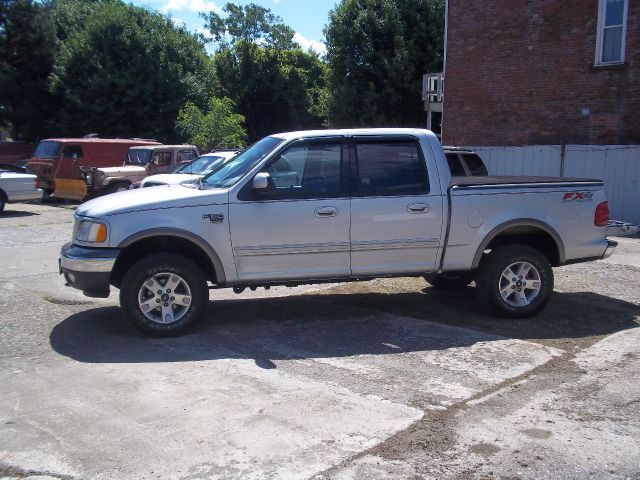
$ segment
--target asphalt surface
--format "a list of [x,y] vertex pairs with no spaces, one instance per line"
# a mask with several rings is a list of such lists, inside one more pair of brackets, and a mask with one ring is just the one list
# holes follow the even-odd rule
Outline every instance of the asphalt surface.
[[479,307],[473,286],[458,292],[439,292],[420,279],[386,279],[362,283],[264,290],[236,295],[226,290],[212,292],[206,318],[185,337],[153,340],[140,334],[125,319],[117,305],[117,291],[108,299],[90,299],[67,287],[57,272],[57,254],[70,235],[74,205],[9,205],[0,226],[0,478],[246,479],[519,478],[640,478],[640,294],[640,239],[624,239],[612,259],[556,269],[556,290],[548,307],[535,320],[501,321]]

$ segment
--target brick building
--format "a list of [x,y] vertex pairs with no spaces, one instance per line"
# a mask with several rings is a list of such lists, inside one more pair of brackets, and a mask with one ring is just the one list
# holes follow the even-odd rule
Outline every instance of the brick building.
[[589,145],[640,144],[640,0],[448,0],[446,56],[443,125],[443,143],[451,145],[485,145],[504,146],[580,144]]

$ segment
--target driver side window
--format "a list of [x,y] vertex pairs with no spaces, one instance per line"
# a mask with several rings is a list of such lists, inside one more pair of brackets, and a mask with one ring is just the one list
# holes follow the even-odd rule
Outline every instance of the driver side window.
[[270,196],[272,198],[303,198],[334,197],[342,194],[341,180],[342,144],[338,142],[330,143],[317,143],[294,145],[283,152],[265,171],[270,175],[274,189]]

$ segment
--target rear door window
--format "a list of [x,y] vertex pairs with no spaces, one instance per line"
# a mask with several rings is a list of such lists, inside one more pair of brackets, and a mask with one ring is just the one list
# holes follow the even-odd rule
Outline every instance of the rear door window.
[[177,154],[177,163],[185,162],[190,161],[196,158],[197,156],[196,152],[193,150],[180,150]]
[[63,157],[68,158],[82,158],[83,156],[83,151],[81,146],[79,145],[68,145],[64,147],[63,153]]
[[153,160],[155,165],[160,166],[167,166],[171,165],[172,153],[170,152],[155,152],[153,156]]
[[399,196],[424,194],[429,192],[429,183],[424,160],[421,154],[418,142],[412,139],[369,140],[364,138],[358,138],[356,143],[357,161],[353,189],[355,195],[378,196]]

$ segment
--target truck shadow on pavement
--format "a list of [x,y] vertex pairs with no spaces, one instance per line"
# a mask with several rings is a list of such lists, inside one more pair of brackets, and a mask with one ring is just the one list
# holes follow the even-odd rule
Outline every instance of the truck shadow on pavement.
[[204,319],[189,333],[181,337],[160,339],[146,337],[128,323],[119,307],[96,308],[73,314],[54,327],[50,335],[50,343],[55,352],[81,362],[102,363],[178,362],[223,359],[252,359],[261,368],[275,368],[277,360],[341,357],[370,354],[380,355],[440,350],[511,338],[528,340],[574,351],[576,343],[589,344],[606,335],[637,326],[640,318],[640,306],[594,293],[556,293],[548,307],[533,319],[513,320],[499,319],[480,309],[472,287],[459,292],[441,292],[427,287],[422,292],[389,294],[381,293],[336,294],[331,292],[283,297],[211,301]]

